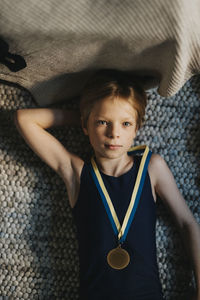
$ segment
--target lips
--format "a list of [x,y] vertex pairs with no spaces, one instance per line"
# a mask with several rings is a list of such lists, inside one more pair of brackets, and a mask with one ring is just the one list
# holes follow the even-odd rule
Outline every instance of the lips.
[[122,145],[117,145],[109,144],[104,145],[107,146],[105,147],[111,150],[115,150],[118,149],[122,147]]

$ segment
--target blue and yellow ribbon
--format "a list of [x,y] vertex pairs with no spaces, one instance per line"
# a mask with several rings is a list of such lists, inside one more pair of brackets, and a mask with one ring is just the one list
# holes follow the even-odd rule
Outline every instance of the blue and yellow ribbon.
[[152,153],[146,145],[142,145],[140,146],[132,147],[128,152],[129,155],[135,153],[133,154],[143,153],[138,172],[132,195],[129,206],[126,213],[122,226],[121,226],[109,195],[105,186],[102,178],[95,161],[93,157],[91,159],[91,170],[92,176],[99,192],[102,200],[110,221],[115,234],[118,238],[119,243],[121,244],[125,241],[127,234],[136,212],[143,187],[150,158]]

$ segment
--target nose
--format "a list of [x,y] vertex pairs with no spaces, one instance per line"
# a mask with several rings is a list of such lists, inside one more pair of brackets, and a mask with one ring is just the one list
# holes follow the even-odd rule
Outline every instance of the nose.
[[118,125],[116,124],[109,124],[109,126],[107,128],[107,135],[108,137],[113,139],[115,138],[119,138],[120,136],[120,130]]

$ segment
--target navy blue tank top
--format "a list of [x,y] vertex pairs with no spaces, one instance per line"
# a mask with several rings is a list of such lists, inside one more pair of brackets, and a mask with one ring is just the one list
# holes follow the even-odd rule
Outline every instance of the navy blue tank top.
[[[117,246],[117,240],[100,196],[91,174],[89,163],[85,163],[82,170],[81,176],[79,196],[75,206],[72,210],[77,228],[77,234],[79,245],[80,271],[80,300],[159,300],[163,299],[157,264],[156,253],[155,228],[156,218],[156,205],[153,198],[150,180],[148,172],[147,172],[143,189],[134,219],[131,225],[125,241],[122,247],[127,250],[130,256],[130,264],[124,269],[120,270],[116,270],[110,267],[107,262],[107,255],[109,251]],[[125,215],[130,201],[137,175],[141,158],[135,155],[133,167],[126,173],[118,177],[110,176],[100,172],[117,214],[121,225]]]

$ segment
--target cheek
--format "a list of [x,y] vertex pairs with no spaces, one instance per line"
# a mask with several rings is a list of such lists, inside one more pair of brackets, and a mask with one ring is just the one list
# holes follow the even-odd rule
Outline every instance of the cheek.
[[101,130],[98,128],[92,128],[92,131],[91,129],[89,130],[88,131],[89,138],[91,142],[94,142],[99,140],[100,138],[101,140],[102,135],[103,135]]
[[136,137],[137,133],[137,131],[134,131],[133,135],[133,139]]
[[136,136],[137,132],[136,130],[130,130],[132,131],[128,133],[128,135],[129,139],[133,140]]
[[98,127],[94,127],[93,130],[93,135],[96,136],[100,137],[104,135],[105,133],[105,128],[104,128],[100,126],[96,126]]

